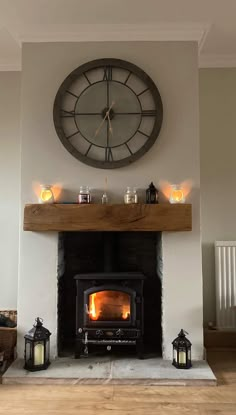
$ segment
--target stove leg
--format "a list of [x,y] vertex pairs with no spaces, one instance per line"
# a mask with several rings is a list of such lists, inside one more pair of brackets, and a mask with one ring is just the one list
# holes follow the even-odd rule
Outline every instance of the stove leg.
[[137,355],[139,359],[144,359],[144,348],[143,341],[144,340],[140,339],[136,341],[136,349]]
[[82,339],[76,339],[75,350],[75,358],[80,358],[84,351],[84,345],[82,341]]

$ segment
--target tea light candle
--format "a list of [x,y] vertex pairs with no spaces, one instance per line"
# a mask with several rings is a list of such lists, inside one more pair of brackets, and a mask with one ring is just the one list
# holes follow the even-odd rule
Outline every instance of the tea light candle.
[[183,190],[180,185],[171,185],[171,190],[169,199],[170,203],[174,204],[175,203],[185,203],[185,198]]
[[54,203],[54,197],[51,185],[41,185],[41,189],[39,199],[39,203],[45,204],[48,203]]

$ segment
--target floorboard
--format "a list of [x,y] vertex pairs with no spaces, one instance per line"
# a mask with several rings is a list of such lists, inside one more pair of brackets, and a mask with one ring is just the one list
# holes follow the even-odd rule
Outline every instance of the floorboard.
[[217,352],[208,352],[208,361],[214,372],[219,382],[219,387],[199,387],[193,386],[185,387],[143,386],[101,385],[65,385],[61,386],[37,385],[0,385],[0,415],[38,415],[42,413],[46,415],[109,415],[135,415],[150,415],[228,415],[236,415],[236,352]]

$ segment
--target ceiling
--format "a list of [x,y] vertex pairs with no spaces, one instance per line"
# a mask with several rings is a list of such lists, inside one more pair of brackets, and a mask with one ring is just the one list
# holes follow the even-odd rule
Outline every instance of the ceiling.
[[74,41],[118,40],[122,41],[131,40],[196,40],[199,45],[199,65],[209,67],[231,67],[236,66],[236,0],[119,0],[0,0],[0,70],[19,70],[21,65],[21,46],[23,42]]

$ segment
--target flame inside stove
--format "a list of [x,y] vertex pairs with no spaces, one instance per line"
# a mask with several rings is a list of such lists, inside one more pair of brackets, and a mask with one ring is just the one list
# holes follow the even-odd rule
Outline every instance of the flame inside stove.
[[110,290],[105,290],[103,291],[97,292],[89,295],[89,308],[88,312],[90,320],[97,321],[122,321],[130,319],[130,295],[126,293],[120,291]]
[[130,307],[128,306],[123,306],[122,317],[125,321],[126,320],[129,319],[130,313]]
[[95,303],[96,293],[95,293],[90,296],[91,298],[91,307],[89,311],[90,317],[93,320],[97,320],[96,307]]

